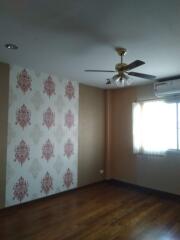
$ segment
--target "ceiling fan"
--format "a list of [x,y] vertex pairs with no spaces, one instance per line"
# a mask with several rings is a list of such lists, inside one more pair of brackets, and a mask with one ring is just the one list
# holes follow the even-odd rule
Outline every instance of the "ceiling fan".
[[89,72],[110,72],[114,72],[118,73],[114,75],[111,79],[107,79],[107,80],[106,84],[109,85],[112,83],[116,83],[117,85],[124,86],[129,85],[128,78],[129,78],[128,75],[146,79],[148,80],[152,80],[156,78],[156,76],[152,75],[135,72],[129,72],[129,70],[133,69],[142,65],[146,63],[145,62],[140,60],[136,60],[129,64],[124,63],[123,60],[124,55],[128,52],[127,51],[125,48],[118,47],[114,49],[116,50],[116,51],[121,58],[121,62],[115,65],[115,70],[93,70],[87,69],[84,71]]

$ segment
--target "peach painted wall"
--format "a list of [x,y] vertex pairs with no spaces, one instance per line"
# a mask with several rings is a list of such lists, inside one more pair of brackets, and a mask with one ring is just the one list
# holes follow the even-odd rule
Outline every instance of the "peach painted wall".
[[78,154],[79,152],[78,163],[78,186],[82,186],[86,185],[103,180],[105,176],[100,174],[100,169],[104,169],[105,155],[105,91],[94,87],[87,86],[80,84],[79,87],[79,146]]
[[146,85],[148,86],[133,87],[125,89],[115,90],[110,91],[110,95],[109,99],[111,107],[111,111],[109,112],[110,124],[110,136],[111,140],[110,145],[110,154],[109,161],[111,164],[111,178],[128,182],[142,186],[177,194],[180,194],[180,186],[179,182],[180,172],[180,155],[175,155],[169,154],[165,157],[153,156],[140,156],[133,154],[132,127],[132,103],[137,100],[143,100],[151,98],[154,98],[153,89],[153,85]]

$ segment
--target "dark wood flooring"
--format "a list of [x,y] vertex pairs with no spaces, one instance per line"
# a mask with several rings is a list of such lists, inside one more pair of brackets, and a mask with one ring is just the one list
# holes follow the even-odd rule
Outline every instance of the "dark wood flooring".
[[132,188],[121,187],[106,182],[97,184],[74,191],[61,194],[53,198],[46,199],[21,206],[7,209],[0,211],[0,239],[3,240],[120,240],[132,239],[141,240],[173,240],[180,239],[180,204],[178,199],[165,198],[157,195],[138,191]]

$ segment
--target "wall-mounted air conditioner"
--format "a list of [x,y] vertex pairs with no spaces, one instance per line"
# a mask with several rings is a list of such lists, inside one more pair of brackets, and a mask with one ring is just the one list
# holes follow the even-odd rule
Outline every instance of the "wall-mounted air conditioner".
[[154,91],[156,96],[159,97],[163,97],[173,95],[180,95],[180,79],[176,79],[178,80],[172,80],[159,82],[155,82],[154,85]]

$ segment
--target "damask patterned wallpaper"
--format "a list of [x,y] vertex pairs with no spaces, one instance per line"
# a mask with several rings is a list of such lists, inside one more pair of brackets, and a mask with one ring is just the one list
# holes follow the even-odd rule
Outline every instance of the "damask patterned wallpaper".
[[77,172],[78,150],[78,107],[79,87],[77,82],[71,81],[61,81],[58,77],[42,73],[38,74],[31,70],[15,66],[11,66],[10,75],[10,91],[9,104],[8,127],[8,136],[6,190],[6,206],[17,204],[39,198],[43,197],[73,188],[77,187]]

